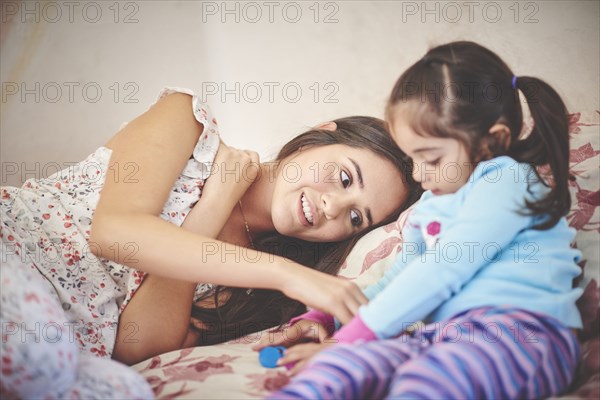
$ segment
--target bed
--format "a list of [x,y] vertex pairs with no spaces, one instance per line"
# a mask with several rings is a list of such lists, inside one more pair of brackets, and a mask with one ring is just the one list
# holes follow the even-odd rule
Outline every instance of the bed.
[[[584,294],[577,302],[585,325],[579,336],[582,344],[582,357],[573,386],[561,398],[600,398],[600,290],[598,286],[600,277],[600,110],[571,114],[571,169],[577,180],[571,181],[572,208],[568,216],[569,224],[578,231],[574,245],[584,253],[581,265],[584,274],[574,283],[584,288]],[[257,353],[250,349],[250,345],[269,332],[263,331],[230,342],[212,346],[189,348],[166,353],[144,361],[133,366],[151,385],[158,399],[252,399],[261,398],[285,384],[288,379],[284,368],[268,369],[260,366]],[[396,222],[377,229],[360,240],[342,267],[340,275],[353,280],[362,287],[374,282],[385,272],[401,249],[400,230],[410,210],[406,210]]]

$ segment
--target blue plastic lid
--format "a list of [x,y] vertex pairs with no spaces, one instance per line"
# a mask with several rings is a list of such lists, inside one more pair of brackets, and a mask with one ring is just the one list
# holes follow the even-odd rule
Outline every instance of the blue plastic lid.
[[269,346],[271,347],[266,347],[259,351],[259,361],[262,366],[268,368],[277,368],[277,362],[283,355],[285,351],[285,347],[281,346]]

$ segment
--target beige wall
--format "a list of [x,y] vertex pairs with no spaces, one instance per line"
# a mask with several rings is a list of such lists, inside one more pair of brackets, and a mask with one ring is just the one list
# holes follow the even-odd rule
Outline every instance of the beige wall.
[[[518,74],[540,76],[555,85],[573,111],[599,109],[600,14],[598,1],[471,1],[440,2],[404,1],[336,1],[256,2],[134,1],[80,2],[2,1],[0,73],[2,83],[1,134],[2,184],[19,184],[23,178],[39,176],[80,160],[107,140],[122,124],[145,110],[163,85],[191,87],[204,95],[218,117],[224,140],[234,146],[254,149],[268,159],[286,139],[323,120],[353,114],[381,115],[387,94],[401,71],[419,58],[429,46],[457,39],[475,40],[499,52]],[[222,100],[223,88],[230,90]]]

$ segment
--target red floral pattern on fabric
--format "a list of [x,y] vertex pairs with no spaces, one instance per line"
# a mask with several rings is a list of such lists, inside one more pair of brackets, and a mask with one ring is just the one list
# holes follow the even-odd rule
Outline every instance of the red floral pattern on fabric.
[[[591,245],[597,248],[599,243],[600,223],[597,217],[600,204],[600,189],[598,179],[598,170],[600,166],[600,150],[594,147],[587,137],[583,138],[579,136],[583,131],[582,127],[600,127],[598,123],[585,123],[580,121],[581,113],[570,114],[570,123],[569,132],[571,136],[571,143],[575,142],[570,151],[570,172],[576,179],[569,182],[572,198],[572,207],[567,217],[570,226],[578,230],[577,248],[593,234]],[[600,289],[598,285],[596,274],[590,274],[591,278],[585,287],[584,292],[577,303],[583,322],[583,328],[579,333],[579,337],[582,342],[582,356],[571,392],[564,395],[564,398],[600,398]],[[588,260],[584,259],[579,263],[583,270],[594,266],[597,271],[598,265],[587,266]],[[600,116],[600,111],[595,112]]]
[[[194,348],[187,348],[179,351],[179,355],[172,360],[163,364],[161,356],[156,356],[152,358],[148,366],[138,372],[142,373],[148,372],[145,377],[150,384],[156,396],[161,396],[161,398],[175,398],[191,392],[186,389],[186,382],[190,381],[203,382],[213,375],[228,374],[233,374],[234,370],[231,364],[238,358],[224,354],[217,357],[206,357],[199,355],[194,355]],[[165,388],[167,384],[179,383],[183,383],[176,392],[164,393]],[[160,369],[163,377],[152,374],[152,370],[157,370]]]
[[367,271],[373,264],[379,260],[388,256],[396,247],[400,243],[401,239],[396,236],[386,239],[382,242],[374,249],[368,252],[366,255],[360,272],[361,274]]
[[287,374],[281,371],[267,371],[261,374],[249,374],[245,376],[251,381],[247,385],[251,393],[257,396],[264,396],[283,387],[289,382],[290,378]]
[[[594,149],[591,143],[588,142],[570,150],[570,171],[576,179],[569,182],[574,196],[573,202],[574,206],[567,217],[570,225],[578,230],[600,232],[600,222],[590,222],[595,211],[596,207],[600,206],[600,188],[594,191],[582,188],[578,180],[583,179],[587,179],[587,171],[580,165],[587,160],[597,158],[600,153],[600,149]],[[570,123],[569,132],[572,138],[580,134],[582,126],[598,126],[598,124],[580,122],[581,114],[579,113],[570,114]]]

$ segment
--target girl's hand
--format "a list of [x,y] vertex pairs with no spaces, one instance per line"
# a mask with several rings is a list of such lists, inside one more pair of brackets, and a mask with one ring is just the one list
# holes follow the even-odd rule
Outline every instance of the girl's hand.
[[319,323],[309,320],[300,320],[294,324],[283,329],[269,331],[262,337],[260,341],[252,346],[252,350],[257,351],[268,346],[283,346],[287,347],[306,341],[311,340],[317,342],[322,342],[327,338],[328,334],[326,327]]
[[352,282],[339,277],[331,276],[309,268],[304,267],[300,267],[286,280],[283,288],[281,289],[286,296],[293,298],[305,304],[311,308],[317,309],[332,315],[336,318],[343,324],[349,323],[357,312],[360,306],[368,303],[368,300],[357,285]]
[[278,366],[284,366],[290,364],[294,364],[293,368],[289,371],[290,375],[294,375],[301,371],[309,362],[311,358],[321,351],[334,344],[334,343],[309,343],[305,344],[299,344],[286,350],[284,356],[279,359],[277,363]]

